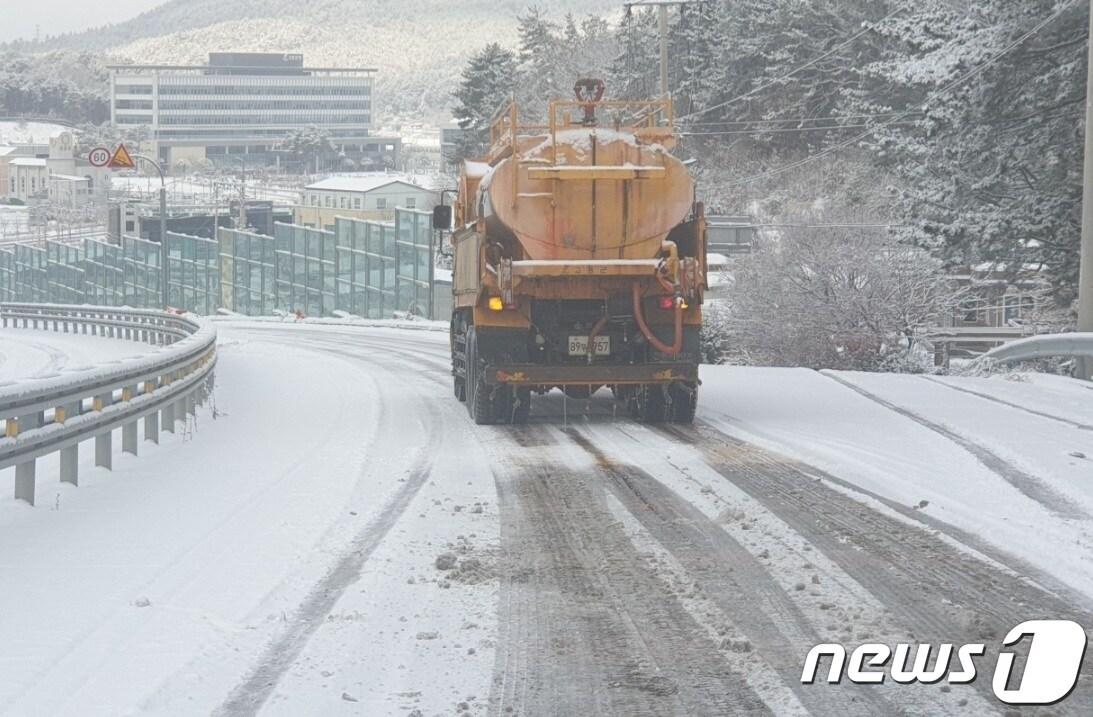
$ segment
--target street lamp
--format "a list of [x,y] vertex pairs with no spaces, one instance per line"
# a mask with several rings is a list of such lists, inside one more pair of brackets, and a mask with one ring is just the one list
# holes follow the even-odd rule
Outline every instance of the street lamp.
[[139,154],[132,154],[133,158],[150,164],[157,172],[161,180],[161,186],[159,195],[160,205],[160,249],[161,271],[161,298],[164,309],[168,307],[169,302],[168,291],[168,248],[166,224],[166,187],[164,171],[158,162],[148,156]]

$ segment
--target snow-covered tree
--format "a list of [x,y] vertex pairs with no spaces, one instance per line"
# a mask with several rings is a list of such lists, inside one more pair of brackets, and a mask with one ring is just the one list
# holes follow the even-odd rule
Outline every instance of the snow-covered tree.
[[458,104],[454,110],[455,119],[463,130],[461,146],[457,148],[454,154],[455,159],[479,156],[485,151],[488,140],[489,123],[495,112],[512,94],[516,77],[517,61],[515,54],[497,43],[491,43],[473,55],[462,75],[462,81],[454,96]]
[[874,149],[878,160],[894,168],[902,188],[900,208],[909,237],[952,263],[1005,262],[1014,267],[1045,266],[1063,306],[1071,301],[1077,281],[1079,236],[1088,3],[1061,5],[1053,0],[1029,0],[1019,3],[994,0],[978,3],[973,11],[938,0],[903,1],[907,12],[877,26],[887,41],[883,55],[868,67],[869,80],[880,89],[871,93],[854,93],[855,106],[869,110],[911,112],[912,123],[878,127]]
[[844,228],[805,226],[817,220],[805,216],[800,227],[788,227],[759,240],[752,255],[742,258],[734,269],[727,302],[731,313],[725,324],[730,353],[738,360],[769,365],[871,370],[897,363],[908,354],[923,350],[918,342],[925,330],[938,324],[958,306],[962,292],[947,279],[939,262],[920,249],[899,243],[884,231]]
[[324,158],[336,153],[337,149],[332,141],[329,131],[315,126],[310,126],[305,128],[290,130],[281,143],[281,147],[297,160],[306,166],[312,164],[318,172],[319,162]]

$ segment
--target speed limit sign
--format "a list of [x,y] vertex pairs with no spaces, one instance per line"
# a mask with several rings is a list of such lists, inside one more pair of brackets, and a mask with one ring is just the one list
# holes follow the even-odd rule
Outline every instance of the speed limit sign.
[[104,167],[110,162],[112,155],[111,151],[109,149],[102,147],[96,147],[89,152],[88,156],[88,160],[91,165],[97,167]]

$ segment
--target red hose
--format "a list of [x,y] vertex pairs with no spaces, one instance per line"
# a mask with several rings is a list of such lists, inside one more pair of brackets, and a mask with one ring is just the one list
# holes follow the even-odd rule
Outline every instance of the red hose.
[[604,328],[608,321],[607,315],[604,315],[594,324],[590,331],[588,339],[588,360],[590,364],[593,360],[594,356],[594,342],[596,337]]
[[680,301],[675,301],[674,316],[674,322],[675,332],[673,344],[669,346],[658,339],[650,329],[645,319],[642,306],[641,285],[636,281],[632,286],[633,310],[635,319],[641,332],[653,348],[661,353],[675,355],[681,353],[683,342],[683,309]]

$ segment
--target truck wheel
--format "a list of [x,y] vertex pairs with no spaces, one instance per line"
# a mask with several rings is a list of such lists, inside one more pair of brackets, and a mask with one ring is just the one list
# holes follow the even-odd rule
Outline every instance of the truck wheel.
[[644,423],[660,423],[665,421],[668,406],[663,386],[656,384],[645,384],[640,387],[637,398],[638,410],[638,420]]
[[468,412],[477,425],[488,425],[494,423],[496,412],[490,394],[490,389],[484,380],[484,372],[478,369],[477,341],[474,327],[469,327],[466,337],[467,381],[466,391]]
[[692,424],[696,415],[698,396],[698,386],[682,383],[673,383],[669,389],[670,407],[669,412],[671,421],[680,424]]
[[[456,398],[461,402],[466,401],[467,395],[468,368],[467,355],[467,337],[466,332],[455,336],[453,341],[452,354],[453,391]],[[463,376],[458,375],[459,370],[463,370]]]

